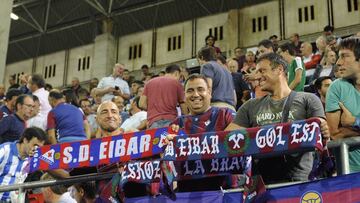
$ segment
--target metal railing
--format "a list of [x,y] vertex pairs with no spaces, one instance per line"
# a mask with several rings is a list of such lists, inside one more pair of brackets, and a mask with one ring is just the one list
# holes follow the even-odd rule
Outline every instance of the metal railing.
[[[28,182],[19,184],[15,184],[4,186],[0,186],[0,192],[19,190],[19,193],[23,192],[24,190],[29,189],[45,187],[56,185],[62,185],[60,184],[71,185],[77,183],[97,180],[110,179],[115,173],[104,173],[98,174],[98,173],[75,176],[70,178],[58,180],[47,180]],[[349,147],[354,146],[360,145],[360,137],[350,137],[352,138],[341,139],[334,141],[330,141],[327,145],[329,149],[340,148],[340,157],[339,159],[340,163],[336,163],[340,166],[340,171],[338,171],[338,175],[348,174],[350,173],[349,162]],[[267,185],[266,188],[270,189],[287,186],[303,183],[310,182],[308,181],[302,181],[298,182],[292,182],[282,183]],[[240,188],[238,189],[223,190],[223,192],[240,192],[243,190]]]

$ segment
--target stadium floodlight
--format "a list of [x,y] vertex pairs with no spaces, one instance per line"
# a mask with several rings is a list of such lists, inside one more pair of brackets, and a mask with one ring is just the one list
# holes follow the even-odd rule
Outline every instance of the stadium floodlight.
[[10,18],[14,20],[18,20],[19,18],[16,14],[12,13],[10,14]]

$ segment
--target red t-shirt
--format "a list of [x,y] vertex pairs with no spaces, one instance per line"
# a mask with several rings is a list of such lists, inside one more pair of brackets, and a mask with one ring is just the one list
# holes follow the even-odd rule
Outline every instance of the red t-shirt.
[[150,126],[154,122],[163,119],[170,120],[174,120],[177,116],[177,111],[176,106],[184,101],[184,91],[182,86],[179,81],[165,76],[152,79],[145,85],[143,94],[147,97],[147,118]]

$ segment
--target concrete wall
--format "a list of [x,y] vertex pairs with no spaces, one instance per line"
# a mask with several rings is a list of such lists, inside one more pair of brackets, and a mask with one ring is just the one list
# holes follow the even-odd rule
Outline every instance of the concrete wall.
[[349,13],[348,6],[348,1],[344,0],[333,0],[333,4],[334,26],[335,28],[344,27],[357,24],[360,24],[360,0],[357,0],[358,7],[358,11],[354,10],[354,0],[351,0],[352,5],[351,6],[351,10]]
[[[94,44],[90,44],[90,45],[83,46],[72,49],[69,52],[68,71],[67,76],[66,85],[70,85],[73,77],[78,77],[80,82],[89,80],[92,76],[90,71],[94,68],[93,66],[94,48]],[[79,65],[79,59],[80,61],[80,68]],[[89,59],[89,63],[88,65],[88,61]]]
[[24,73],[31,74],[32,71],[33,59],[30,59],[26,60],[10,64],[7,65],[5,69],[5,73],[4,82],[5,87],[7,88],[10,86],[8,81],[9,81],[10,74],[11,75],[16,74],[17,79],[18,77],[18,75]]
[[[61,87],[63,84],[63,77],[65,65],[65,51],[61,51],[55,53],[42,56],[38,57],[36,61],[35,73],[41,74],[44,78],[46,82],[50,84],[54,87]],[[49,69],[50,65],[52,68],[51,72],[53,73],[54,69],[53,67],[56,66],[55,75],[55,77],[52,73],[50,77],[49,75]],[[47,75],[45,78],[45,73],[46,67],[48,67]]]

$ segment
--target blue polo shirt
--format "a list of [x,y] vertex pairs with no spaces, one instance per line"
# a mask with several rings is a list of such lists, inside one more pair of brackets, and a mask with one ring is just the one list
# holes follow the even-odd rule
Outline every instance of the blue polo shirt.
[[25,129],[26,125],[25,126],[25,121],[20,118],[17,114],[13,114],[6,117],[5,117],[1,120],[0,121],[0,144],[7,142],[12,142],[18,140]]
[[49,112],[47,120],[47,130],[55,129],[57,134],[57,139],[60,143],[64,138],[68,138],[70,137],[75,139],[64,139],[70,141],[74,141],[83,140],[87,139],[83,123],[86,118],[78,108],[73,105],[65,103],[60,103],[54,108]]
[[0,120],[3,118],[8,116],[9,115],[13,114],[13,113],[6,105],[2,105],[0,108]]

